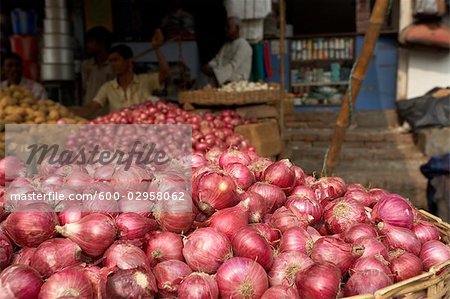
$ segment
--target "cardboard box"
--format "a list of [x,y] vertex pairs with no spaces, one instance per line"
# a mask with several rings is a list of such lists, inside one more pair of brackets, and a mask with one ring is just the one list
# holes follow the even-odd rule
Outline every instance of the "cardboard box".
[[276,120],[272,121],[266,121],[258,123],[238,126],[234,129],[235,133],[240,134],[247,138],[252,146],[255,147],[256,151],[260,156],[265,157],[269,157],[279,155],[284,149],[284,144],[283,144],[279,130],[278,122]]
[[277,118],[277,120],[279,116],[277,108],[271,105],[251,105],[253,106],[248,106],[235,109],[238,115],[245,119],[256,118],[256,119]]

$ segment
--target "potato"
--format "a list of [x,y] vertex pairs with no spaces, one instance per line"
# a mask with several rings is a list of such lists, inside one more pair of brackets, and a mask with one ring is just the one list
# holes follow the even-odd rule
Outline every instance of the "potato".
[[12,114],[5,117],[5,122],[8,123],[19,123],[23,122],[23,117],[21,115],[17,114]]
[[58,120],[60,117],[60,115],[58,111],[56,110],[50,110],[48,114],[48,118],[51,120]]
[[43,112],[39,110],[38,111],[34,111],[33,114],[35,117],[36,118],[44,118],[45,120],[46,113]]
[[46,121],[45,117],[36,117],[34,120],[35,123],[37,124],[41,124],[45,122]]

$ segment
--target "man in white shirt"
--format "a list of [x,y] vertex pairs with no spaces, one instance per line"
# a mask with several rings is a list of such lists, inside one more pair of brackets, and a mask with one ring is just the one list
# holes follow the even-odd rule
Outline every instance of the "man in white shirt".
[[227,37],[227,42],[222,47],[218,53],[209,63],[202,67],[202,72],[211,79],[213,80],[213,85],[220,86],[226,83],[236,81],[248,80],[250,76],[252,63],[252,49],[248,42],[243,38],[240,37],[240,19],[233,17],[227,19],[226,33]]
[[110,113],[116,111],[134,104],[138,104],[152,98],[152,93],[157,90],[161,89],[162,84],[169,78],[169,66],[160,50],[163,40],[162,32],[158,29],[153,38],[152,43],[157,58],[159,62],[160,69],[159,73],[136,75],[133,70],[133,52],[127,45],[117,45],[110,49],[109,53],[109,61],[113,70],[116,75],[116,78],[103,84],[99,91],[92,101],[82,107],[71,107],[72,111],[81,117],[90,118],[100,111],[102,108],[107,107]]
[[29,89],[32,93],[34,98],[39,100],[48,98],[48,96],[44,86],[32,80],[22,77],[22,60],[20,56],[14,53],[10,53],[2,56],[2,62],[1,64],[6,80],[0,83],[0,87],[7,87],[13,85],[15,85]]
[[105,28],[100,25],[89,30],[86,34],[86,52],[90,58],[83,61],[81,65],[82,85],[83,99],[82,104],[87,104],[94,98],[103,84],[113,79],[114,78],[114,74],[108,59],[109,54],[108,52],[110,48],[112,40],[112,34]]

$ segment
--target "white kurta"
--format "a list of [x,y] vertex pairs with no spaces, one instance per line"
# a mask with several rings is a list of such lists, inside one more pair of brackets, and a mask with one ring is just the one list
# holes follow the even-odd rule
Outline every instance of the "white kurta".
[[243,38],[239,38],[233,41],[225,43],[216,56],[209,63],[214,72],[219,85],[229,82],[245,80],[248,80],[250,76],[252,63],[252,49],[248,42]]

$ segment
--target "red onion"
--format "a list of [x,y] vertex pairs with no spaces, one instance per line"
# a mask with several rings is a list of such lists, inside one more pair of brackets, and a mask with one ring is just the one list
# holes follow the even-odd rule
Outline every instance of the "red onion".
[[195,271],[204,272],[210,274],[215,273],[222,263],[226,260],[232,257],[232,248],[230,240],[221,232],[213,228],[200,228],[195,231],[186,238],[184,242],[183,255],[188,265]]
[[280,252],[300,252],[309,256],[311,255],[312,247],[313,249],[314,242],[312,238],[308,232],[304,228],[298,227],[294,227],[285,231],[282,235],[279,248]]
[[62,166],[59,162],[55,163],[50,163],[50,157],[46,158],[40,163],[40,164],[38,168],[38,174],[41,176],[47,176],[52,174],[55,173],[56,170]]
[[279,230],[283,233],[288,229],[294,227],[302,227],[306,228],[309,224],[310,216],[300,215],[299,216],[304,218],[299,219],[292,211],[285,208],[285,207],[281,207],[276,210],[270,219],[270,225]]
[[248,258],[240,257],[234,257],[224,263],[218,270],[216,276],[221,298],[252,299],[260,298],[268,288],[268,280],[267,275],[262,266],[258,263]]
[[153,270],[157,283],[158,288],[162,296],[177,296],[179,286],[182,280],[186,277],[192,273],[192,271],[187,264],[178,260],[167,260],[169,261],[164,261],[156,265]]
[[103,264],[106,268],[113,269],[117,268],[123,270],[139,268],[145,269],[146,271],[150,271],[150,263],[145,253],[138,247],[132,244],[128,241],[116,241],[106,250],[103,256]]
[[249,169],[255,174],[255,179],[258,181],[260,181],[266,168],[272,164],[274,163],[269,159],[265,158],[259,158],[259,159],[253,162],[249,165]]
[[267,272],[272,267],[273,261],[273,254],[272,249],[266,239],[264,238],[254,230],[245,226],[235,233],[231,240],[234,255],[236,256],[249,258],[258,262]]
[[[306,186],[314,189],[315,187],[315,185],[317,181],[315,177],[313,176],[307,176],[305,177],[305,181],[304,185]],[[320,200],[318,197],[317,200]]]
[[56,226],[56,230],[62,235],[70,239],[79,245],[85,254],[92,257],[96,257],[102,255],[107,248],[113,243],[116,235],[116,229],[113,221],[110,217],[103,214],[94,213],[86,216],[77,222],[67,224],[63,226]]
[[386,259],[388,259],[388,251],[385,245],[375,237],[361,237],[356,240],[352,243],[355,244],[360,245],[364,247],[364,252],[362,256],[363,257],[368,257],[381,255],[382,256]]
[[104,213],[108,215],[115,216],[119,210],[118,204],[116,200],[107,199],[107,195],[113,197],[114,192],[114,188],[109,184],[100,182],[96,182],[88,185],[83,189],[83,194],[90,194],[92,199],[87,201],[83,201],[83,206],[85,210],[90,213]]
[[78,203],[73,203],[65,206],[62,211],[61,210],[58,214],[59,221],[61,225],[63,225],[76,222],[80,220],[85,216],[89,214],[89,213],[84,211],[84,209],[82,205]]
[[138,269],[130,269],[126,270],[119,270],[108,276],[106,290],[106,298],[154,298],[158,290],[157,287],[155,277],[151,271],[145,271]]
[[363,237],[374,237],[374,238],[378,236],[376,230],[371,224],[365,223],[360,223],[354,225],[347,230],[344,234],[344,240],[349,243],[354,243],[358,238]]
[[[184,200],[168,200],[160,201],[155,205],[153,214],[155,218],[163,230],[178,233],[185,233],[189,231],[193,223],[196,216],[193,211],[193,207],[192,200],[188,198],[189,194],[184,194]],[[179,195],[178,191],[172,191],[165,191],[172,195]]]
[[191,167],[195,169],[196,168],[202,167],[207,165],[207,162],[203,155],[199,154],[192,154],[191,159]]
[[10,263],[13,256],[13,245],[10,239],[1,231],[0,232],[0,271],[7,267]]
[[293,188],[296,183],[295,171],[294,171],[292,163],[288,159],[283,159],[272,164],[266,168],[262,176],[262,180],[268,183],[275,185],[279,187],[286,192],[288,192]]
[[210,163],[214,165],[218,165],[219,156],[224,152],[219,148],[217,147],[214,148],[211,148],[207,153],[206,151],[205,157]]
[[423,268],[421,259],[411,253],[407,252],[403,250],[397,250],[390,253],[390,262],[389,266],[396,282],[399,282],[407,279],[421,274]]
[[249,223],[257,223],[261,222],[264,216],[268,211],[267,203],[262,196],[257,193],[251,191],[247,191],[240,195],[241,203],[247,208],[249,215]]
[[371,207],[377,202],[370,195],[369,193],[364,190],[358,190],[354,189],[356,190],[348,190],[343,197],[352,199],[367,207]]
[[388,223],[380,222],[378,224],[378,228],[382,236],[384,236],[383,242],[387,245],[390,250],[398,249],[402,249],[411,253],[418,256],[420,252],[421,248],[421,243],[416,237],[414,233],[410,230],[402,227],[398,227],[393,225],[389,225]]
[[90,265],[82,269],[90,281],[93,290],[94,298],[106,298],[106,285],[107,273],[108,269],[104,268],[100,268],[96,266]]
[[261,182],[257,182],[251,186],[248,190],[257,193],[263,197],[267,204],[269,211],[274,211],[285,204],[286,200],[286,196],[282,189],[277,186]]
[[154,178],[154,176],[143,168],[138,166],[133,165],[128,168],[130,169],[125,169],[125,166],[117,168],[111,179],[111,183],[114,187],[115,191],[119,192],[121,194],[126,196],[130,192],[146,192],[150,183]]
[[366,222],[368,220],[364,206],[358,202],[352,199],[348,198],[342,198],[334,201],[328,205],[324,212],[324,220],[328,230],[332,233],[336,234],[345,232],[353,226],[357,224]]
[[110,182],[114,174],[116,167],[115,165],[107,164],[108,165],[103,165],[95,169],[95,171],[93,175],[93,177],[96,181],[105,182]]
[[313,240],[314,243],[317,240],[323,236],[319,233],[319,231],[314,228],[310,226],[309,225],[306,229],[307,231],[310,235]]
[[22,248],[22,249],[18,251],[14,254],[13,259],[11,264],[19,264],[23,265],[30,266],[31,262],[31,259],[35,252],[37,248]]
[[247,190],[255,181],[255,179],[254,175],[248,168],[248,167],[242,164],[238,163],[233,163],[226,165],[224,168],[225,172],[233,179],[237,187],[243,190]]
[[412,230],[421,243],[423,244],[428,241],[433,240],[440,240],[440,237],[438,229],[433,225],[432,224],[425,221],[420,221],[414,225],[411,230]]
[[84,172],[77,170],[73,170],[68,176],[67,174],[65,185],[66,186],[74,190],[79,191],[81,192],[87,185],[93,182],[93,178],[92,178],[85,172]]
[[262,299],[270,299],[274,298],[283,299],[298,299],[300,298],[298,292],[294,287],[290,287],[279,285],[277,286],[271,287],[265,292],[261,298]]
[[304,184],[305,182],[305,178],[306,176],[303,170],[303,169],[298,166],[294,165],[293,167],[296,179],[295,186],[299,186]]
[[297,273],[305,270],[312,266],[315,263],[308,256],[303,253],[299,252],[284,252],[277,256],[274,261],[273,265],[268,275],[269,277],[269,282],[271,286],[283,285],[288,286],[292,286],[295,282],[295,280]]
[[239,199],[237,195],[235,182],[228,176],[215,172],[208,172],[193,179],[193,198],[199,209],[202,212],[209,215],[213,214],[215,210],[219,210],[237,205]]
[[352,266],[350,269],[349,273],[352,275],[357,272],[365,271],[374,269],[382,272],[390,276],[393,274],[388,266],[390,264],[381,256],[371,256],[369,257],[362,257],[356,260],[356,261]]
[[375,202],[377,202],[381,200],[384,196],[391,194],[387,191],[382,189],[377,188],[373,188],[368,191],[370,197],[372,197],[372,201]]
[[317,201],[317,198],[315,193],[310,187],[301,185],[297,185],[291,190],[289,194],[291,196],[295,196],[293,195],[303,198],[312,199]]
[[351,296],[363,294],[372,294],[378,290],[382,288],[386,287],[392,284],[391,278],[385,273],[378,270],[372,269],[355,273],[353,276],[351,276],[346,285],[344,294],[347,296]]
[[318,200],[321,201],[328,199],[329,200],[333,200],[342,197],[345,193],[347,191],[345,182],[341,178],[337,177],[323,177],[314,183],[313,188],[315,191]]
[[242,204],[235,205],[236,206],[218,211],[211,216],[210,222],[210,226],[220,231],[226,235],[230,240],[236,232],[241,228],[246,226],[249,220],[249,216],[248,212]]
[[183,254],[182,255],[183,243],[182,238],[178,235],[174,233],[168,232],[153,232],[148,235],[148,238],[145,244],[145,250],[146,254],[149,259],[152,266],[153,266],[160,262],[170,260],[177,260],[184,261]]
[[424,268],[427,272],[431,267],[444,262],[450,260],[450,249],[448,245],[446,245],[439,241],[431,240],[424,243],[419,256],[423,263]]
[[19,177],[24,177],[27,170],[25,165],[21,159],[15,156],[7,156],[0,160],[0,186],[7,186],[15,179]]
[[152,231],[157,229],[157,223],[152,219],[147,218],[141,215],[134,213],[121,213],[115,220],[119,235],[120,239],[131,240],[143,238],[148,232]]
[[135,213],[140,215],[144,217],[150,217],[152,213],[151,214],[152,207],[153,209],[154,204],[152,201],[144,200],[120,200],[119,203],[119,211],[123,213],[125,212]]
[[178,291],[178,298],[183,299],[215,299],[219,298],[219,291],[217,283],[213,276],[203,273],[194,272],[185,278],[181,284]]
[[414,219],[413,208],[409,201],[400,196],[395,194],[385,196],[374,205],[372,212],[372,219],[377,222],[382,221],[389,224],[410,229],[412,228]]
[[16,244],[22,247],[36,247],[44,241],[53,237],[56,235],[55,226],[59,224],[57,215],[46,203],[30,203],[26,206],[13,213],[6,219],[4,227],[6,232]]
[[223,168],[224,169],[229,165],[235,163],[237,163],[246,166],[250,164],[251,160],[250,156],[246,153],[241,151],[233,150],[228,150],[228,151],[221,153],[218,160],[219,166]]
[[316,263],[306,270],[298,273],[295,281],[299,294],[303,294],[301,298],[314,298],[321,299],[336,298],[340,288],[341,278],[340,270],[335,265],[328,263]]
[[291,195],[286,202],[285,206],[293,212],[297,216],[300,214],[313,217],[310,223],[311,225],[317,223],[321,219],[323,211],[321,205],[314,199],[307,198],[296,195]]
[[312,259],[316,262],[329,262],[335,264],[340,270],[343,277],[347,272],[350,267],[354,262],[358,258],[363,255],[364,247],[357,245],[352,245],[340,240],[333,237],[324,237],[319,239],[314,243],[311,254]]
[[55,238],[46,241],[40,244],[35,251],[30,261],[30,266],[37,270],[41,274],[43,278],[47,278],[59,271],[69,267],[77,265],[81,263],[81,248],[69,239]]
[[248,226],[249,228],[253,229],[258,232],[261,236],[267,240],[271,246],[276,246],[280,241],[280,232],[269,225],[265,223],[259,223],[255,224],[252,224]]
[[354,184],[348,184],[346,185],[347,189],[347,193],[354,190],[363,191],[367,191],[364,186],[360,185],[362,184],[352,183]]
[[85,273],[81,270],[71,269],[67,269],[60,272],[53,274],[42,286],[39,296],[40,299],[67,298],[72,298],[74,297],[82,299],[89,299],[93,298],[93,290],[90,282],[88,278]]
[[34,269],[28,266],[24,265],[12,265],[0,272],[0,290],[1,298],[14,298],[21,299],[38,298],[39,293],[43,282],[38,272]]

